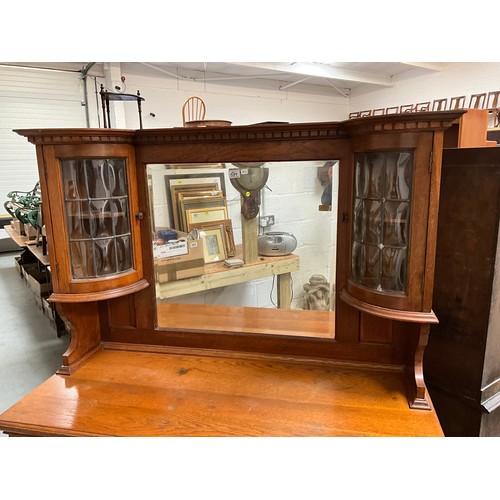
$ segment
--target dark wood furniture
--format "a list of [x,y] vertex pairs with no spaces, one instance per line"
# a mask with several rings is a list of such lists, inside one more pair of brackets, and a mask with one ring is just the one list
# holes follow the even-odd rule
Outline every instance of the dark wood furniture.
[[421,111],[419,112],[426,111],[430,111],[431,106],[431,102],[429,101],[424,101],[426,102],[422,102],[416,103],[415,107],[415,111]]
[[446,98],[443,98],[439,99],[434,99],[432,103],[432,111],[439,111],[446,110],[447,108],[448,103],[448,99]]
[[492,91],[488,93],[488,94],[485,106],[489,113],[493,115],[493,121],[492,125],[494,129],[500,126],[500,91]]
[[[353,119],[339,123],[263,124],[245,126],[138,130],[95,129],[19,130],[37,149],[51,264],[55,270],[53,298],[73,337],[59,373],[0,417],[0,427],[12,434],[55,435],[360,435],[442,435],[424,382],[422,361],[431,323],[438,321],[431,309],[443,134],[464,111],[409,113]],[[337,246],[334,340],[320,332],[317,338],[302,336],[285,327],[280,333],[263,334],[270,318],[252,318],[243,329],[228,313],[219,330],[208,330],[200,323],[207,306],[190,306],[191,320],[181,326],[157,327],[163,310],[157,313],[146,164],[166,163],[294,161],[339,160],[339,184]],[[98,259],[96,244],[114,247],[125,240],[129,252]],[[212,414],[206,427],[188,424],[199,422],[201,410]],[[107,234],[108,219],[121,230]],[[259,398],[258,419],[253,419],[252,409]],[[171,408],[181,407],[179,421]],[[87,205],[99,201],[93,210]]]
[[468,106],[468,108],[473,109],[484,109],[487,95],[486,93],[481,93],[477,94],[471,94]]
[[462,109],[465,108],[465,104],[466,96],[464,95],[462,96],[458,96],[452,97],[450,98],[450,102],[449,109],[452,110]]
[[498,241],[500,218],[500,148],[449,149],[444,151],[438,230],[434,295],[434,309],[440,320],[439,324],[432,325],[429,341],[424,360],[425,377],[445,435],[450,436],[500,436],[500,333],[498,326],[500,320],[498,298],[500,290],[499,273],[500,258]]
[[143,128],[142,117],[142,101],[144,101],[144,98],[140,96],[140,91],[138,90],[136,95],[132,94],[120,93],[116,93],[105,90],[103,85],[101,84],[100,94],[101,98],[101,103],[103,111],[103,124],[104,128],[111,128],[110,109],[109,105],[110,101],[133,101],[137,102],[139,121],[139,128],[142,129]]

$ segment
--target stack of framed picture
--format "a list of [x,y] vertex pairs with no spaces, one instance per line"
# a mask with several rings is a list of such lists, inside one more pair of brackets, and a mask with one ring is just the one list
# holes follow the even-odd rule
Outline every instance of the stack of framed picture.
[[171,220],[171,228],[187,233],[197,229],[204,243],[204,255],[206,263],[222,261],[229,257],[234,256],[236,252],[231,219],[228,214],[224,177],[224,173],[217,173],[202,174],[172,175],[166,176],[166,188]]

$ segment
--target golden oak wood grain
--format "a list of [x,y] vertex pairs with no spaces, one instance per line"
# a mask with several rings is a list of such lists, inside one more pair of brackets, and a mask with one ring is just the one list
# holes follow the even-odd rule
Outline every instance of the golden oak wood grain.
[[173,303],[158,303],[158,327],[163,328],[188,329],[193,328],[199,331],[215,331],[241,333],[256,333],[333,339],[335,335],[335,313],[331,311],[313,311],[273,309],[231,306],[179,304]]
[[269,359],[260,360],[217,356],[173,355],[105,350],[97,353],[71,377],[55,375],[6,412],[0,416],[0,428],[13,434],[67,436],[443,436],[435,412],[409,409],[405,393],[403,372],[370,367],[329,364],[321,365]]
[[[66,378],[57,374],[0,417],[0,425],[13,434],[58,435],[306,435],[442,435],[433,410],[411,411],[405,396],[405,372],[339,365],[335,360],[392,364],[403,362],[413,375],[412,398],[419,398],[418,389],[425,389],[420,368],[426,336],[413,327],[436,320],[430,309],[432,264],[435,226],[426,222],[437,214],[430,197],[438,194],[437,171],[429,172],[430,152],[442,146],[441,135],[464,111],[434,113],[421,112],[327,123],[267,124],[228,127],[153,129],[134,131],[91,129],[64,129],[16,131],[36,145],[43,197],[47,199],[47,226],[56,294],[77,294],[91,302],[57,303],[71,329],[72,342],[63,359]],[[331,261],[337,272],[336,297],[350,285],[353,176],[353,151],[414,149],[417,166],[413,186],[415,205],[412,211],[408,297],[378,294],[357,288],[356,303],[336,299],[334,331],[330,316],[327,321],[311,316],[295,322],[289,317],[274,317],[274,335],[260,335],[251,315],[210,314],[193,310],[183,316],[170,309],[171,317],[157,317],[155,287],[133,287],[129,296],[85,294],[113,291],[144,281],[154,283],[154,265],[151,244],[152,226],[146,167],[147,163],[171,163],[339,160],[339,220],[337,256]],[[129,158],[130,213],[133,218],[134,271],[98,283],[72,280],[64,221],[59,158],[114,156]],[[328,365],[277,359],[271,355],[331,359]],[[206,349],[207,355],[156,352],[170,347]],[[241,352],[239,357],[210,354],[210,350]],[[111,350],[113,343],[130,345],[130,350]],[[249,359],[250,352],[270,355],[264,359]],[[206,332],[207,324],[218,324],[214,331]],[[134,344],[146,349],[135,353]],[[440,155],[434,155],[434,164],[439,163]],[[303,335],[312,331],[320,337]],[[324,335],[335,332],[335,339]]]

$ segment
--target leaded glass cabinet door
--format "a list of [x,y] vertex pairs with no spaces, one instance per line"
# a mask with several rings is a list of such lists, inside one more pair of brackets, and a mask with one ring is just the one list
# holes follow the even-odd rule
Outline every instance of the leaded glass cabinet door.
[[55,256],[54,293],[51,300],[65,302],[103,300],[130,293],[147,286],[143,278],[140,238],[140,212],[138,202],[134,147],[127,145],[76,145],[43,146],[46,176],[50,181],[47,185],[51,210],[50,231],[52,252]]
[[[430,204],[431,200],[431,169],[433,154],[433,134],[421,132],[402,136],[399,140],[390,135],[380,140],[383,149],[375,150],[363,146],[371,141],[360,141],[354,147],[352,169],[352,204],[350,222],[350,246],[349,277],[344,295],[349,303],[350,298],[361,302],[359,308],[390,317],[390,313],[376,310],[370,306],[412,312],[424,312],[424,292],[427,281],[431,283],[432,257],[428,244]],[[406,320],[420,320],[407,315]]]
[[407,293],[408,240],[410,225],[411,187],[413,168],[413,151],[402,151],[400,152],[377,152],[359,153],[355,154],[354,171],[355,178],[354,190],[352,257],[351,279],[354,283],[380,291],[402,293]]
[[131,234],[126,158],[114,158],[92,159],[79,158],[61,160],[65,212],[69,243],[72,278],[77,279],[97,278],[116,275],[133,269],[133,250]]

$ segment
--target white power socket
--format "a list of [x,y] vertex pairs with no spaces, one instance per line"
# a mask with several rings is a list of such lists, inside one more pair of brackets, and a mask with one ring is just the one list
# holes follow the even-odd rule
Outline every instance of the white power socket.
[[275,224],[275,216],[273,215],[268,215],[264,216],[260,216],[259,223],[261,227],[267,227]]

